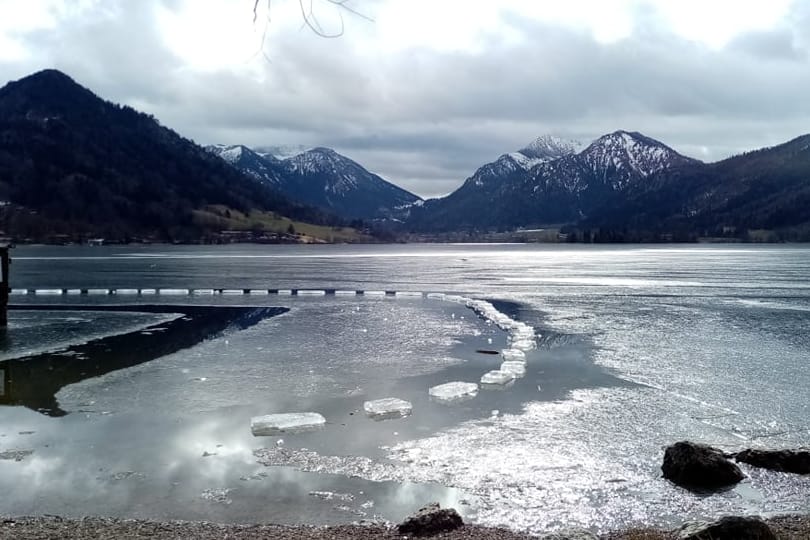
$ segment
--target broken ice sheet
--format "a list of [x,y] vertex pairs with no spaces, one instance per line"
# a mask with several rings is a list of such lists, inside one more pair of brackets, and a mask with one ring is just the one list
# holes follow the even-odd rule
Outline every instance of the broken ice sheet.
[[429,395],[433,400],[445,403],[452,403],[464,401],[472,399],[478,394],[478,385],[475,383],[455,381],[434,386],[429,389]]
[[381,420],[406,417],[410,415],[412,411],[412,403],[398,398],[384,398],[381,399],[364,402],[364,411],[369,417],[375,420]]
[[254,417],[251,420],[251,431],[254,436],[268,436],[277,435],[281,433],[297,433],[319,429],[325,424],[325,418],[318,413],[310,412],[304,412],[302,413],[283,413]]

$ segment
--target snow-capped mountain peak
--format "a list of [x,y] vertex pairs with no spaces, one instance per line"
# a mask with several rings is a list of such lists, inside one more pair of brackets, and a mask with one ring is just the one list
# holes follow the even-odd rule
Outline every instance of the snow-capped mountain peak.
[[571,139],[566,139],[552,135],[542,135],[518,151],[527,157],[550,160],[559,158],[569,154],[577,153],[582,150],[583,144],[579,141]]
[[241,170],[245,173],[257,180],[277,187],[280,182],[280,178],[278,166],[279,161],[272,157],[267,158],[242,145],[234,145],[214,144],[206,147],[206,150],[218,156],[234,167]]
[[629,182],[638,177],[647,177],[666,168],[696,161],[680,154],[663,143],[637,132],[631,132],[620,130],[600,137],[584,150],[580,154],[593,172],[605,178],[610,177],[615,188],[620,189]]
[[[263,147],[253,150],[241,145],[214,145],[206,148],[248,175],[262,182],[268,183],[292,199],[307,204],[320,207],[343,217],[364,219],[386,217],[397,212],[398,208],[421,200],[420,198],[386,181],[377,175],[370,172],[354,161],[330,148],[318,147],[307,149],[303,147]],[[281,160],[277,157],[286,153],[294,154]]]

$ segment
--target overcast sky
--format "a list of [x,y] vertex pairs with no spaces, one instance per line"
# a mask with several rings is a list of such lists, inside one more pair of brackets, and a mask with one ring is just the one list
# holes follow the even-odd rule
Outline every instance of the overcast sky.
[[776,144],[810,131],[810,0],[348,0],[361,17],[323,0],[313,0],[313,12],[324,33],[343,33],[338,39],[321,38],[304,25],[298,0],[261,0],[257,20],[253,21],[253,0],[0,0],[0,85],[46,67],[58,68],[106,99],[127,104],[156,116],[163,124],[202,144],[331,146],[389,180],[425,197],[450,193],[479,166],[548,132],[586,142],[617,129],[638,130],[691,156],[711,162],[745,150]]

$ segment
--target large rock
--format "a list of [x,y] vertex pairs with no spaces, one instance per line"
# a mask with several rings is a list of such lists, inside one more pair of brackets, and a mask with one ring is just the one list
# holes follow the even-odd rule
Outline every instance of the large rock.
[[706,445],[686,441],[682,441],[669,446],[665,452],[662,468],[664,477],[681,486],[693,490],[713,490],[731,486],[742,480],[744,476],[738,466],[732,462],[719,450]]
[[453,508],[442,509],[439,503],[431,503],[420,509],[414,514],[405,519],[402,523],[398,525],[398,532],[402,534],[411,534],[417,536],[428,536],[437,534],[443,532],[454,530],[463,526],[463,521],[459,514]]
[[755,467],[764,468],[777,471],[799,474],[810,474],[810,451],[806,450],[762,450],[748,449],[736,454],[735,459],[739,462],[746,463]]
[[755,517],[745,517],[729,516],[712,523],[685,524],[678,532],[677,540],[777,540],[776,536],[764,521]]

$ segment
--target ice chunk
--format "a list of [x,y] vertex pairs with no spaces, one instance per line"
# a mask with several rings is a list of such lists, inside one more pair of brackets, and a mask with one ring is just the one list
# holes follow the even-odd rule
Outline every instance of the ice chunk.
[[397,291],[395,294],[396,297],[423,297],[422,292],[414,291]]
[[197,295],[213,295],[215,290],[211,289],[194,289],[196,290],[192,290],[192,294]]
[[305,289],[299,289],[298,291],[298,295],[301,296],[323,296],[327,293],[326,292],[325,290]]
[[534,340],[522,339],[511,342],[511,348],[526,351],[534,349],[536,345]]
[[336,296],[354,296],[358,293],[354,290],[336,290],[335,293]]
[[464,382],[455,381],[442,384],[429,388],[429,396],[433,399],[440,402],[447,403],[465,401],[474,398],[478,392],[478,386],[476,383]]
[[515,377],[512,373],[507,372],[499,370],[494,370],[489,372],[488,372],[482,376],[480,381],[482,385],[504,385],[513,381]]
[[364,402],[364,411],[370,417],[376,420],[380,420],[405,417],[410,415],[412,411],[412,405],[410,402],[396,398],[386,398]]
[[121,289],[116,289],[115,294],[120,295],[136,295],[140,294],[138,289],[130,288],[123,288]]
[[223,289],[221,294],[226,295],[240,295],[244,294],[244,290],[242,289]]
[[13,295],[28,295],[29,293],[28,289],[22,289],[16,288],[11,290],[10,294]]
[[269,293],[267,289],[251,289],[248,294],[251,295],[268,295]]
[[158,293],[161,295],[190,295],[190,289],[175,289],[167,288],[165,289],[159,289]]
[[60,289],[36,289],[35,292],[36,295],[60,295],[62,294],[62,290]]
[[506,361],[501,364],[500,371],[510,373],[516,378],[523,377],[526,372],[526,366],[524,362],[518,361]]
[[442,300],[444,300],[446,295],[443,293],[429,293],[425,296],[429,299]]
[[325,419],[322,415],[312,412],[305,412],[301,413],[283,413],[254,417],[251,420],[251,431],[254,436],[265,436],[276,435],[282,433],[295,433],[314,430],[322,427],[325,423]]
[[505,361],[518,361],[525,362],[526,358],[524,351],[517,349],[506,349],[501,352],[502,356]]
[[109,289],[88,289],[88,294],[91,295],[109,295],[110,292]]
[[385,296],[385,291],[379,290],[367,290],[362,293],[366,296],[373,296],[377,297],[380,296]]
[[157,293],[157,289],[151,288],[140,289],[140,294],[143,295],[153,295]]

